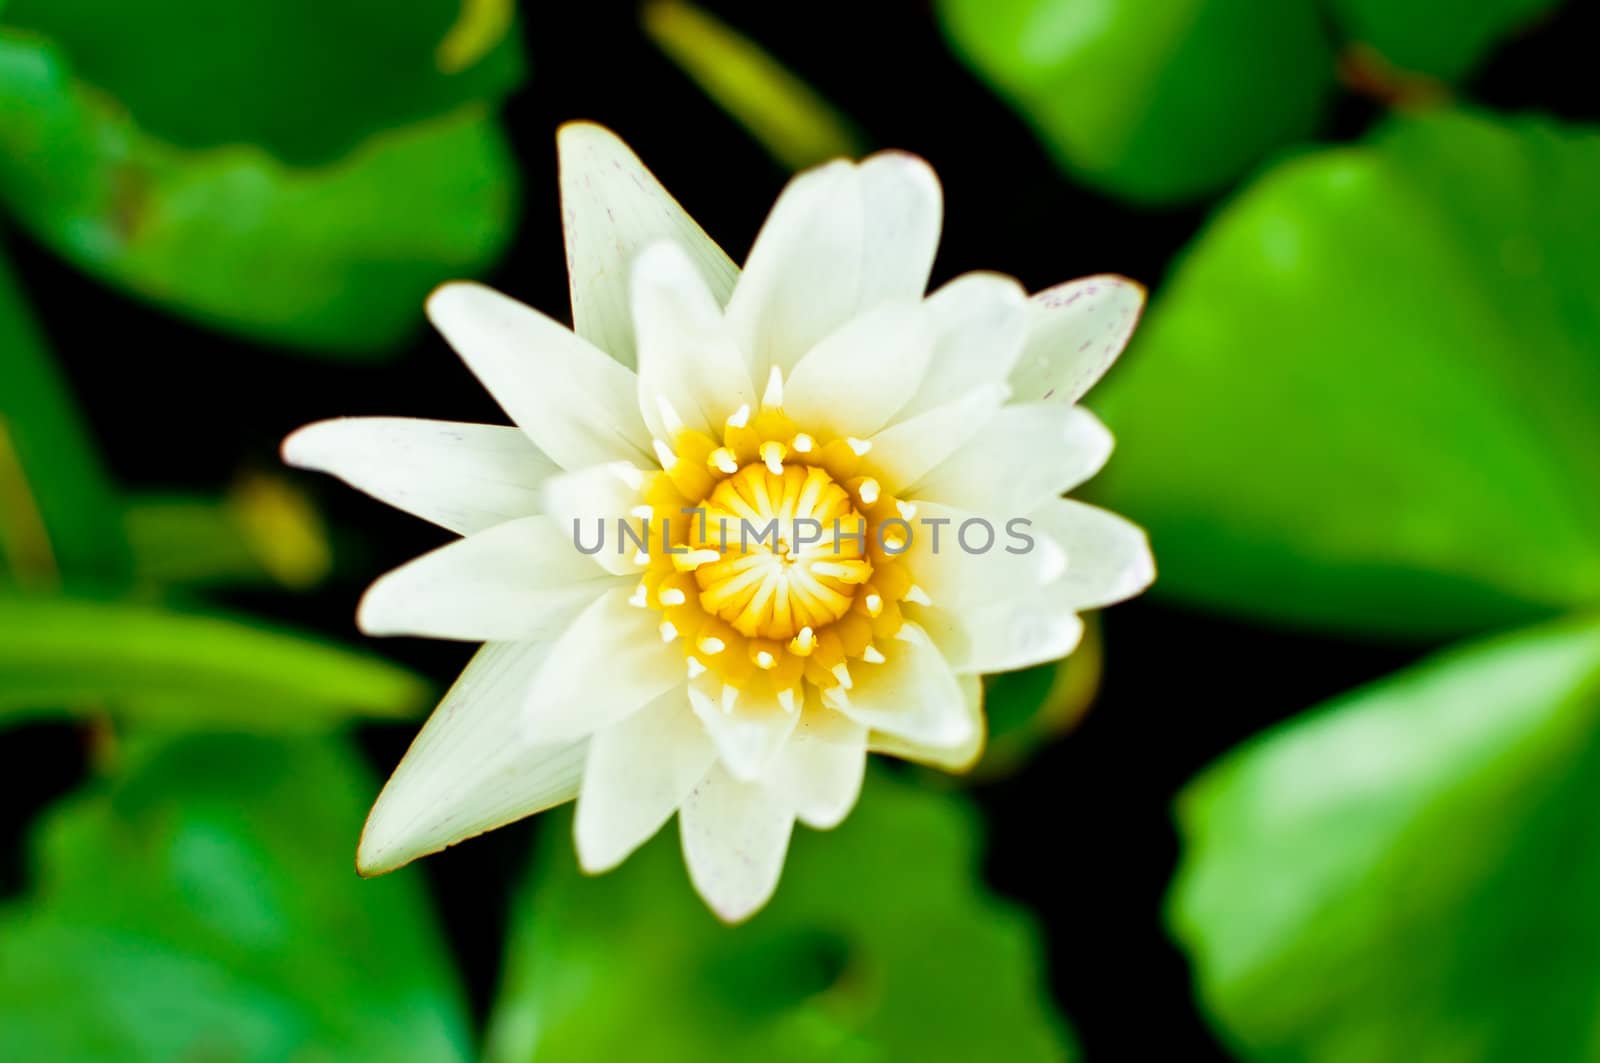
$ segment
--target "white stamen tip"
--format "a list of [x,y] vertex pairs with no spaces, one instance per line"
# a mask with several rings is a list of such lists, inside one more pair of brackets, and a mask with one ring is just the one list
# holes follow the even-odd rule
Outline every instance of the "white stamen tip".
[[880,486],[875,479],[868,477],[861,482],[858,491],[859,497],[864,504],[871,505],[875,504],[880,496]]
[[648,608],[648,594],[647,589],[644,583],[639,583],[628,600],[629,605],[641,608]]
[[803,627],[791,641],[789,648],[794,653],[800,656],[807,656],[812,652],[815,646],[815,636],[813,628],[808,625]]
[[875,664],[881,664],[885,662],[886,658],[875,646],[868,645],[863,653],[862,659],[868,663]]
[[844,690],[840,687],[832,687],[821,692],[821,699],[824,704],[836,709],[842,709],[849,704],[849,700]]
[[704,564],[711,563],[719,560],[721,555],[716,550],[705,549],[672,554],[675,567],[682,571],[692,571]]
[[641,504],[630,509],[630,516],[643,520],[650,520],[654,515],[654,510],[652,506],[645,504]]
[[648,565],[650,561],[650,557],[647,551],[642,549],[635,552],[632,559],[633,563],[637,566],[643,567]]
[[739,469],[735,456],[732,451],[724,447],[711,452],[710,460],[717,470],[727,475],[732,475]]
[[677,639],[679,635],[678,628],[669,620],[664,620],[659,627],[659,632],[664,643],[670,643]]
[[669,470],[677,464],[677,457],[668,445],[660,439],[653,439],[654,450],[658,460],[664,470]]
[[704,636],[698,642],[698,648],[703,652],[709,655],[715,655],[721,653],[726,647],[725,642],[719,638],[714,636]]
[[864,600],[864,604],[869,615],[874,618],[880,615],[883,609],[883,600],[880,595],[873,593],[866,596]]
[[777,366],[773,366],[770,371],[764,394],[762,398],[762,404],[767,407],[774,408],[782,407],[783,401],[783,379],[781,370]]
[[774,441],[769,441],[762,444],[759,449],[760,456],[769,472],[775,476],[781,476],[783,472],[783,459],[787,453],[787,448],[781,443]]
[[776,666],[776,658],[770,651],[762,650],[755,655],[755,662],[757,666],[764,670],[769,670]]
[[917,605],[926,606],[932,605],[932,600],[926,592],[916,584],[908,589],[905,595],[905,600]]
[[795,713],[797,709],[796,695],[792,688],[786,688],[778,692],[777,698],[784,712],[791,715]]
[[707,668],[697,657],[689,656],[686,661],[687,674],[690,679],[694,679],[706,673]]
[[870,440],[863,439],[856,437],[848,437],[846,441],[852,452],[858,456],[863,456],[871,450],[872,445]]
[[799,433],[793,439],[791,443],[791,447],[794,452],[802,454],[808,454],[814,449],[815,443],[813,437],[805,433]]
[[853,681],[846,664],[842,662],[831,668],[831,673],[835,678],[842,689],[847,690],[853,688]]
[[662,604],[668,606],[679,606],[685,604],[687,597],[683,590],[676,588],[669,588],[659,593],[659,599]]
[[721,702],[722,713],[731,715],[736,703],[739,692],[737,688],[730,685],[725,684],[722,691]]
[[908,522],[914,519],[917,511],[915,505],[909,502],[903,501],[897,501],[896,506],[897,510],[902,518]]
[[750,418],[751,412],[749,404],[742,404],[734,414],[728,417],[726,422],[727,426],[735,428],[743,428],[747,426]]
[[670,433],[675,435],[684,429],[684,423],[665,394],[658,393],[655,397],[656,405],[665,429]]

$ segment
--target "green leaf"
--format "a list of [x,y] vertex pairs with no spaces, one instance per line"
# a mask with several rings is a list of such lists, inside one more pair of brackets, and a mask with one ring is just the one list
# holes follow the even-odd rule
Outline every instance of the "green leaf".
[[1134,200],[1161,203],[1193,198],[1219,189],[1281,146],[1306,138],[1315,128],[1334,85],[1334,60],[1312,0],[942,0],[937,7],[952,47],[1023,114],[1063,166],[1093,185]]
[[21,586],[48,586],[63,578],[70,584],[115,588],[126,581],[130,567],[129,550],[122,533],[120,504],[66,383],[48,353],[4,256],[0,252],[0,570]]
[[0,596],[0,719],[51,711],[108,707],[120,715],[190,727],[220,727],[258,732],[296,731],[325,728],[352,716],[409,717],[421,709],[428,692],[425,684],[410,673],[377,658],[239,620],[178,612],[149,605],[56,597]]
[[708,13],[682,0],[649,0],[641,10],[644,28],[658,46],[714,101],[750,132],[776,161],[794,171],[840,156],[857,157],[865,152],[863,135],[829,102],[755,44]]
[[70,799],[50,814],[34,837],[36,880],[30,895],[0,912],[0,1058],[11,1060],[115,1060],[121,1063],[215,1060],[236,1063],[355,1060],[431,1063],[468,1059],[468,1036],[461,996],[418,878],[408,872],[363,882],[350,866],[354,845],[373,785],[351,754],[338,743],[209,737],[136,748],[120,776]]
[[1534,630],[1453,652],[1339,700],[1249,745],[1208,770],[1181,797],[1178,807],[1186,849],[1169,901],[1170,924],[1193,958],[1201,997],[1242,1058],[1253,1060],[1579,1060],[1600,1054],[1593,1008],[1600,986],[1600,817],[1600,622],[1589,620]]
[[1600,134],[1539,119],[1509,121],[1445,113],[1394,122],[1365,144],[1310,155],[1274,170],[1225,208],[1189,251],[1159,296],[1131,351],[1094,402],[1118,436],[1118,454],[1094,486],[1096,496],[1150,528],[1163,573],[1156,589],[1214,607],[1371,634],[1442,634],[1484,628],[1600,601],[1600,272],[1595,266],[1600,237]]
[[418,326],[426,292],[444,279],[478,272],[496,257],[510,235],[516,200],[515,168],[503,135],[484,105],[474,104],[378,135],[335,164],[311,169],[289,168],[257,146],[241,145],[202,151],[180,150],[145,133],[108,99],[75,79],[50,44],[0,30],[0,199],[35,236],[81,267],[154,302],[204,322],[266,340],[328,352],[367,353],[389,349]]
[[285,161],[306,165],[330,162],[379,130],[439,116],[469,102],[499,100],[522,77],[521,58],[509,15],[493,24],[498,33],[466,51],[443,48],[453,21],[486,5],[452,0],[239,0],[222,6],[207,0],[11,0],[4,23],[54,39],[82,77],[118,100],[150,135],[186,149],[252,142]]
[[1561,0],[1476,0],[1465,4],[1449,0],[1327,0],[1332,12],[1349,38],[1372,47],[1388,61],[1401,69],[1454,81],[1470,73],[1500,40],[1560,6]]
[[1071,1052],[1067,1035],[1043,998],[1042,957],[1025,918],[984,891],[976,872],[976,817],[956,797],[935,795],[882,774],[870,775],[859,807],[835,833],[796,832],[782,882],[773,903],[741,928],[720,925],[691,890],[672,827],[611,873],[588,879],[576,870],[569,830],[546,829],[533,876],[513,902],[508,966],[492,1019],[486,1054],[490,1063],[523,1063],[636,1058],[644,1044],[653,1063],[700,1063],[706,1059],[817,1060],[1060,1060]]

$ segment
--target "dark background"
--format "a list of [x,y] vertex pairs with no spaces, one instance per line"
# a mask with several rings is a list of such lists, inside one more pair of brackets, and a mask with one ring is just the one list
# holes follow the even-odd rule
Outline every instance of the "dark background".
[[[1192,1002],[1186,967],[1161,926],[1161,901],[1177,857],[1171,798],[1199,768],[1236,743],[1318,701],[1390,672],[1432,648],[1367,645],[1258,627],[1141,599],[1106,614],[1106,676],[1101,694],[1082,725],[1011,778],[974,788],[989,824],[986,875],[997,891],[1029,906],[1046,930],[1053,991],[1092,1059],[1140,1056],[1199,1059],[1223,1055]],[[754,5],[721,2],[704,5],[753,38],[846,112],[877,146],[901,147],[928,157],[944,181],[947,222],[933,282],[980,267],[1015,274],[1032,290],[1087,273],[1122,272],[1155,288],[1214,204],[1163,213],[1127,207],[1076,186],[1055,168],[1023,123],[950,55],[927,5],[917,3]],[[437,336],[420,333],[402,356],[379,367],[305,360],[189,326],[108,290],[54,260],[17,232],[6,232],[24,282],[115,475],[141,490],[219,488],[244,468],[276,467],[276,443],[294,427],[330,415],[390,414],[503,422],[504,418]],[[735,260],[742,258],[786,174],[639,33],[633,4],[523,5],[530,76],[505,115],[522,164],[525,208],[517,240],[490,283],[561,318],[566,315],[566,283],[555,181],[554,129],[567,119],[590,118],[616,129]],[[339,574],[309,596],[237,595],[232,603],[354,641],[353,608],[366,580],[443,541],[443,533],[342,488],[303,477],[335,531]],[[1467,89],[1483,106],[1600,121],[1592,52],[1600,37],[1600,3],[1570,3],[1561,14],[1501,51]],[[507,898],[484,895],[484,882],[505,890],[526,857],[535,822],[520,823],[424,861],[480,1019],[494,989]],[[0,776],[13,792],[0,811],[0,887],[10,894],[22,887],[21,847],[27,822],[81,777],[89,750],[77,728],[53,723],[16,728],[0,744]],[[446,685],[470,654],[466,646],[396,639],[381,648]],[[1378,103],[1344,93],[1323,133],[1328,140],[1350,140],[1383,115]],[[387,775],[413,733],[402,726],[363,734],[376,771]]]

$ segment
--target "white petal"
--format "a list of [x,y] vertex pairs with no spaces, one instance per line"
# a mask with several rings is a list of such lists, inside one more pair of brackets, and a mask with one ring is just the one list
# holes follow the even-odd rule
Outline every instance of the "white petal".
[[1047,586],[1027,590],[1013,598],[962,610],[923,609],[916,615],[957,674],[995,673],[1009,671],[1063,658],[1077,648],[1085,627],[1074,611],[1070,586],[1062,578]]
[[762,777],[785,747],[797,724],[799,712],[785,712],[774,696],[753,690],[741,691],[732,706],[725,711],[723,701],[723,684],[710,672],[689,686],[689,698],[695,714],[716,746],[723,764],[731,776],[750,782]]
[[[630,518],[630,511],[642,502],[645,473],[629,462],[614,462],[550,477],[544,485],[542,506],[567,537],[569,549],[576,554],[583,554],[607,571],[619,575],[636,575],[642,571],[632,558],[641,548],[649,552],[650,543],[660,544],[660,537],[650,537],[640,521]],[[619,529],[618,520],[628,519],[635,537],[629,538]]]
[[858,167],[864,231],[862,281],[859,309],[865,310],[880,301],[902,297],[922,297],[927,287],[942,226],[942,190],[934,170],[921,158],[903,151],[883,151],[867,157]]
[[934,332],[933,349],[921,387],[906,409],[915,414],[949,403],[977,389],[1005,383],[1021,353],[1029,321],[1029,304],[1025,291],[1014,278],[994,273],[973,272],[954,279],[929,296],[925,304]]
[[843,821],[857,802],[864,776],[867,751],[867,729],[832,709],[814,705],[807,708],[798,726],[773,769],[771,786],[783,795],[803,823],[816,829],[831,829]]
[[610,726],[683,682],[684,656],[681,648],[664,644],[657,631],[660,613],[629,604],[630,589],[621,588],[605,593],[574,620],[565,633],[552,643],[552,650],[529,688],[525,720],[529,735],[540,742],[555,742],[583,737]]
[[684,249],[718,306],[726,303],[739,272],[725,253],[702,230],[616,135],[599,125],[573,121],[562,126],[557,136],[565,242],[575,332],[625,365],[635,365],[635,334],[628,289],[631,265],[636,255],[652,242],[668,238]]
[[842,436],[870,436],[882,428],[917,390],[927,363],[932,339],[922,304],[906,301],[887,302],[855,318],[817,344],[796,365],[784,384],[784,411],[809,431]]
[[367,819],[357,854],[357,867],[365,876],[383,873],[460,841],[574,798],[587,752],[585,741],[541,745],[529,741],[521,719],[526,690],[549,646],[535,643],[490,643],[476,655],[422,729],[383,790]]
[[572,469],[617,460],[650,460],[650,438],[637,411],[635,374],[589,343],[541,313],[480,284],[454,281],[437,289],[426,303],[430,318],[477,377],[511,417],[548,456],[563,468]]
[[1055,402],[1036,402],[1006,406],[965,446],[936,467],[905,493],[911,497],[1007,518],[1029,514],[1042,503],[1076,487],[1096,474],[1108,460],[1114,444],[1110,433],[1098,419],[1086,409]]
[[368,635],[404,635],[473,641],[510,641],[551,638],[618,580],[579,552],[551,517],[535,516],[508,522],[441,547],[379,578],[367,592],[358,611],[358,625]]
[[1060,545],[1066,556],[1066,569],[1060,580],[1060,599],[1075,609],[1099,608],[1135,596],[1149,586],[1155,578],[1155,564],[1145,532],[1135,524],[1111,512],[1070,499],[1056,499],[1042,507],[1032,516],[1037,529]]
[[372,417],[329,420],[305,426],[292,434],[283,442],[283,460],[293,466],[326,472],[388,504],[462,535],[537,512],[540,485],[557,467],[519,430],[509,426],[480,425],[404,418]]
[[1019,399],[1075,402],[1092,387],[1122,352],[1138,321],[1145,299],[1145,289],[1135,282],[1113,275],[1102,275],[1067,282],[1036,294],[1031,300],[1027,342],[1012,376],[1013,392]]
[[963,675],[958,677],[970,726],[969,736],[966,741],[947,747],[929,746],[883,732],[875,732],[870,735],[869,744],[871,751],[894,756],[954,772],[964,772],[970,769],[979,761],[986,743],[987,729],[982,706],[983,693],[981,679],[975,675]]
[[857,167],[840,160],[800,174],[785,188],[757,239],[728,306],[729,323],[751,362],[753,379],[763,380],[772,365],[786,372],[819,341],[859,313],[891,298],[920,298],[926,286],[941,223],[942,202],[937,179],[925,162],[913,156],[893,152],[876,155]]
[[988,433],[1008,394],[1008,388],[1003,382],[977,386],[964,396],[896,423],[870,438],[872,463],[884,488],[899,495],[977,436]]
[[656,437],[671,441],[671,426],[664,422],[660,403],[664,400],[688,426],[704,431],[720,431],[726,418],[743,404],[754,403],[757,397],[744,358],[725,323],[719,306],[685,253],[676,244],[655,244],[643,251],[634,263],[633,304],[638,339],[639,403],[643,418]]
[[660,829],[713,764],[717,753],[690,708],[685,690],[676,688],[612,726],[592,736],[573,828],[580,862],[585,870],[594,874],[616,866]]
[[915,623],[907,621],[888,644],[880,647],[886,659],[882,664],[851,663],[852,686],[839,711],[865,726],[927,746],[949,748],[971,740],[971,720],[959,682],[925,631]]
[[718,763],[691,792],[680,810],[680,830],[683,851],[692,882],[714,912],[727,923],[737,923],[749,917],[770,899],[780,877],[795,816],[778,794],[766,787],[737,780]]
[[1067,563],[1062,550],[1050,537],[1029,530],[1034,516],[1022,517],[990,516],[919,500],[909,547],[903,557],[916,581],[939,608],[966,609],[1014,598],[1027,591],[1047,584],[1062,576]]
[[751,367],[752,378],[763,380],[773,364],[786,372],[810,348],[857,313],[861,284],[863,226],[858,177],[852,164],[838,160],[797,175],[787,184],[759,233],[727,305],[728,322]]

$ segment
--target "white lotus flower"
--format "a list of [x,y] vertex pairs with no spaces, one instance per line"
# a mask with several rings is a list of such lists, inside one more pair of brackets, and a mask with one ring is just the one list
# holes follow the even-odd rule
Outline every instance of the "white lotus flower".
[[[827,164],[797,176],[781,194],[741,273],[614,135],[593,124],[569,124],[559,133],[560,179],[575,331],[480,285],[446,284],[428,300],[429,316],[518,427],[382,418],[330,420],[294,432],[283,448],[288,463],[333,473],[373,496],[464,536],[378,579],[359,607],[362,630],[486,643],[424,727],[376,802],[358,847],[359,870],[376,874],[575,797],[577,854],[589,872],[613,868],[676,813],[693,883],[719,917],[736,922],[758,909],[776,888],[794,821],[830,829],[855,805],[869,750],[962,771],[984,745],[980,675],[1060,658],[1075,649],[1083,627],[1076,614],[1138,593],[1154,576],[1144,533],[1118,516],[1060,497],[1098,471],[1112,450],[1110,434],[1076,402],[1122,350],[1142,307],[1143,289],[1115,276],[1072,281],[1029,299],[1010,277],[968,273],[923,298],[941,225],[941,188],[926,162],[901,152]],[[779,540],[718,542],[719,518],[783,525]],[[831,530],[811,542],[808,517]],[[616,550],[619,518],[634,536]],[[1000,538],[981,553],[986,527]]]

